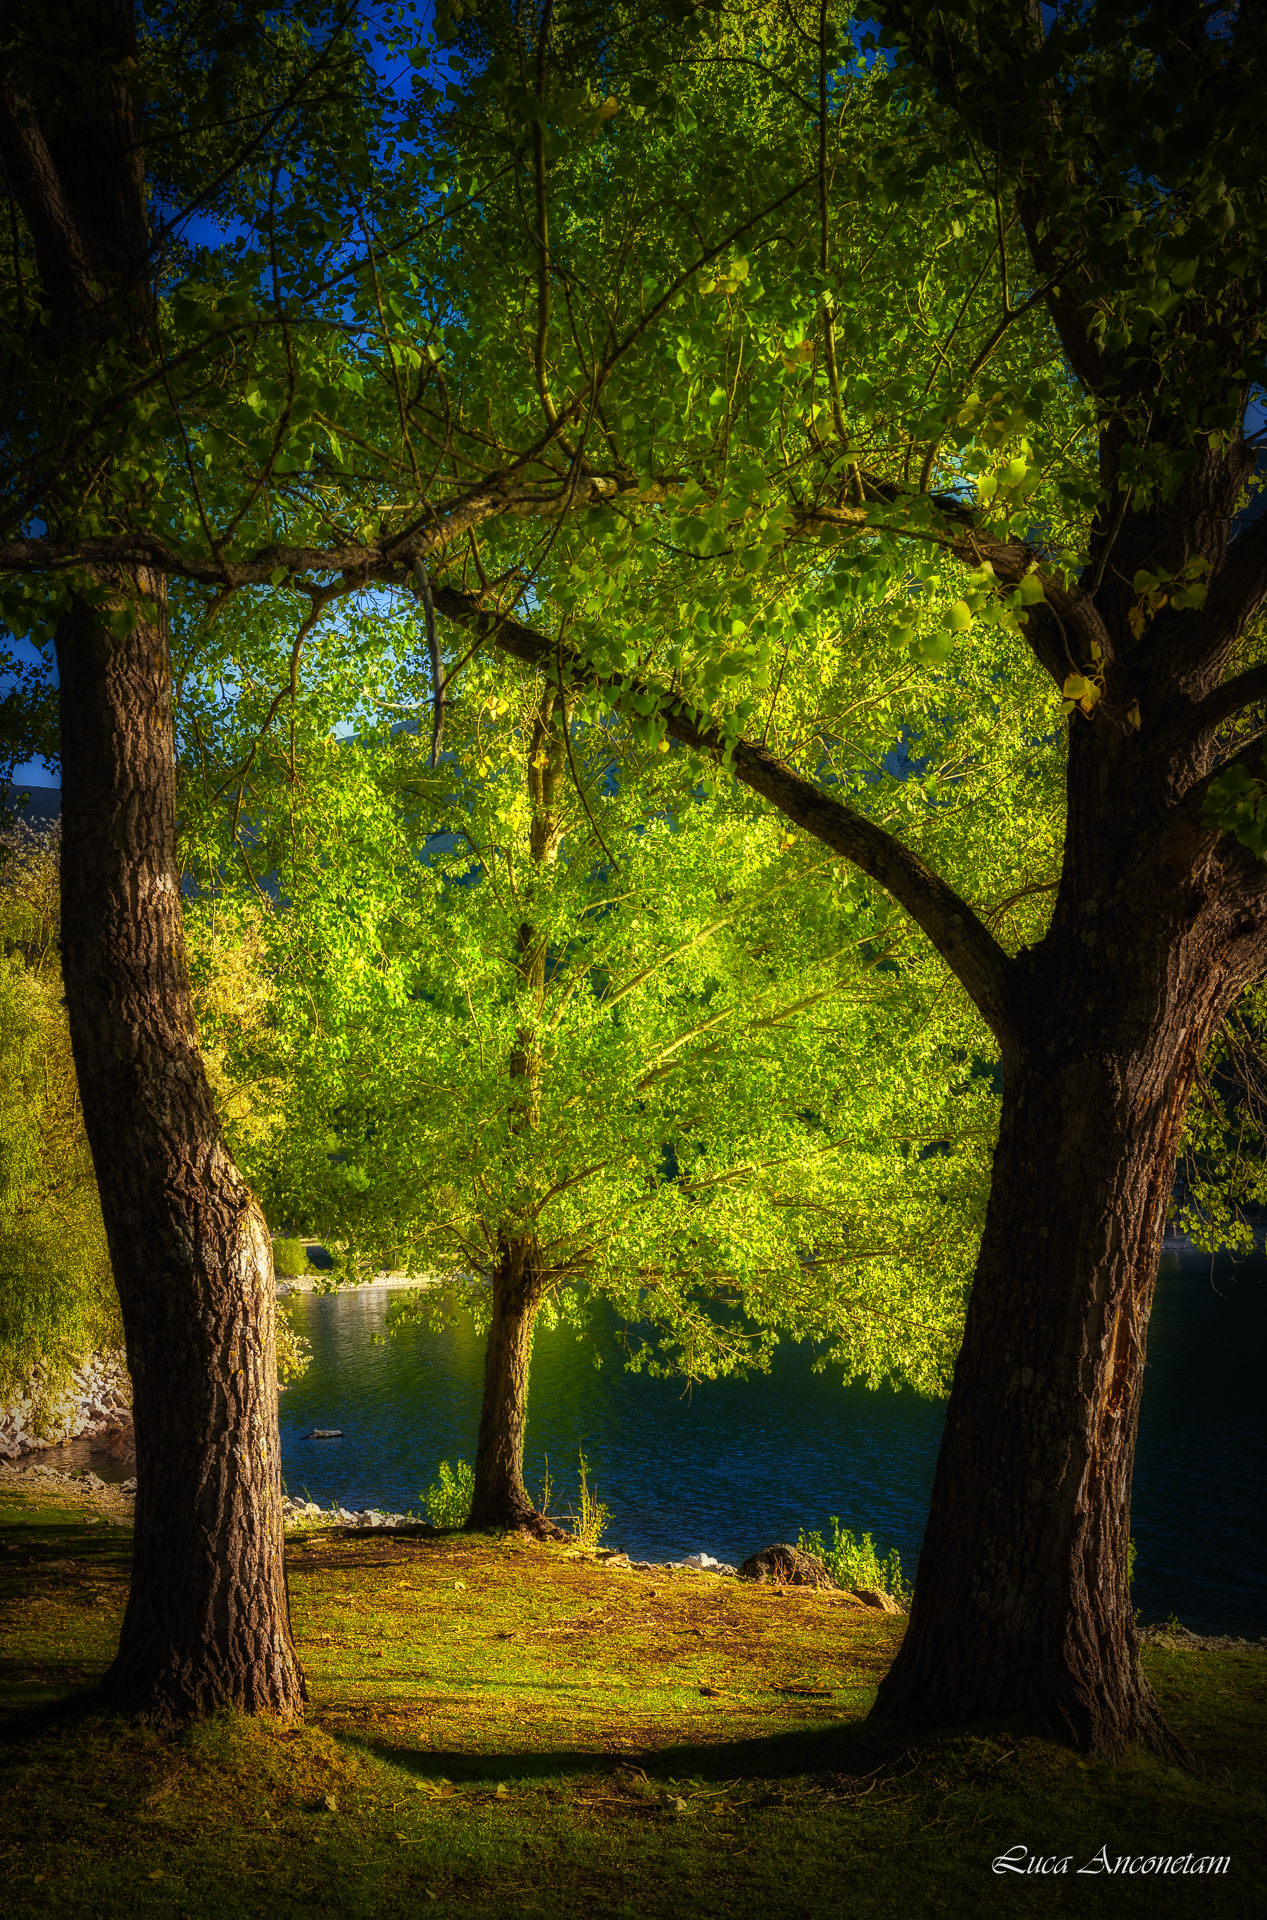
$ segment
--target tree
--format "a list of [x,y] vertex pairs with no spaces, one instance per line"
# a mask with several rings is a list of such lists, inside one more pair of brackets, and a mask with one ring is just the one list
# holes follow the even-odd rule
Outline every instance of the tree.
[[[891,8],[902,35],[888,89],[905,99],[911,143],[876,159],[913,182],[976,178],[994,219],[1000,317],[966,365],[950,351],[920,396],[889,378],[883,450],[874,379],[842,384],[832,366],[839,296],[825,283],[818,324],[819,403],[836,428],[800,444],[799,529],[856,527],[855,550],[878,531],[938,548],[953,582],[1032,601],[1014,627],[1066,706],[1066,839],[1051,919],[1040,939],[1009,953],[958,891],[889,834],[733,726],[704,724],[694,687],[675,703],[654,672],[625,676],[626,698],[661,689],[652,709],[678,739],[712,750],[744,781],[890,889],[964,983],[999,1040],[1004,1102],[991,1196],[908,1630],[878,1701],[879,1714],[924,1722],[1016,1715],[1085,1749],[1117,1755],[1131,1737],[1181,1755],[1140,1672],[1126,1576],[1130,1472],[1156,1263],[1188,1093],[1211,1036],[1267,955],[1267,870],[1262,865],[1261,629],[1254,623],[1267,587],[1265,523],[1238,523],[1256,467],[1244,411],[1262,371],[1261,139],[1254,105],[1263,55],[1263,25],[1247,10],[1099,6],[1045,30],[1039,8]],[[992,345],[1029,316],[1041,316],[1065,369],[1055,397],[1033,378],[1023,409],[977,377]],[[495,633],[528,661],[548,658],[549,638],[502,625],[456,592],[441,602],[468,630]],[[716,484],[701,488],[702,533],[736,527]],[[600,672],[619,653],[620,605],[611,607],[608,647],[585,650]],[[1063,457],[1054,414],[1079,395]],[[971,287],[955,305],[951,333],[973,320]],[[963,593],[947,624],[969,630],[974,607]]]
[[[253,886],[234,857],[233,823],[208,800],[259,743],[243,817],[255,875],[274,874],[282,905],[260,913],[274,985],[275,1025],[247,1036],[226,1002],[216,1047],[248,1081],[282,1073],[293,1090],[291,1125],[242,1161],[275,1216],[315,1223],[349,1270],[385,1263],[482,1278],[466,1297],[489,1335],[471,1524],[541,1526],[521,1479],[529,1354],[539,1312],[583,1325],[587,1302],[601,1295],[625,1318],[624,1358],[700,1378],[766,1364],[779,1333],[816,1339],[822,1364],[937,1391],[954,1348],[993,1117],[994,1085],[970,1064],[978,1025],[866,898],[848,896],[836,864],[811,843],[798,849],[742,795],[703,796],[684,756],[636,749],[623,725],[564,729],[556,687],[540,677],[522,684],[492,654],[450,678],[445,729],[454,756],[430,765],[430,725],[387,726],[425,701],[418,614],[377,611],[315,636],[285,735],[258,743],[260,713],[286,643],[267,621],[222,615],[217,694],[183,710],[185,849],[203,899],[191,915],[194,958],[214,925],[224,946]],[[375,688],[358,740],[337,745],[327,734],[350,674]],[[422,1295],[408,1312],[426,1317],[436,1296]]]
[[[1148,1311],[1183,1110],[1210,1033],[1264,963],[1263,770],[1256,715],[1267,682],[1257,618],[1267,586],[1264,522],[1240,530],[1256,459],[1244,419],[1261,372],[1261,19],[1238,6],[1088,4],[1074,19],[976,2],[887,12],[903,36],[890,66],[858,53],[847,14],[574,11],[465,21],[456,98],[419,93],[416,121],[464,189],[415,248],[428,282],[411,346],[382,318],[374,388],[344,497],[394,504],[353,538],[203,554],[150,524],[93,551],[239,591],[286,567],[323,593],[412,578],[457,628],[636,716],[645,745],[671,731],[856,865],[915,921],[973,998],[1001,1052],[1003,1116],[993,1187],[909,1631],[881,1695],[881,1710],[919,1721],[1011,1714],[1108,1755],[1136,1736],[1178,1752],[1139,1670],[1126,1578],[1129,1485]],[[878,663],[954,689],[960,659],[997,646],[1005,698],[1046,690],[1050,718],[1030,746],[1042,840],[1050,778],[1065,776],[1060,871],[1018,874],[1007,896],[1051,905],[1048,925],[1020,941],[956,862],[920,856],[925,820],[899,835],[837,765],[839,729],[797,694],[828,631]],[[49,537],[0,546],[11,568],[45,571],[86,550]],[[935,652],[910,614],[917,600],[945,620]],[[996,802],[984,764],[971,781],[983,810]],[[404,272],[382,291],[407,308]]]
[[[356,59],[340,20],[266,23],[262,10],[155,9],[140,39],[128,0],[94,0],[88,5],[4,10],[0,148],[12,219],[13,249],[5,268],[6,624],[56,640],[62,776],[62,957],[76,1076],[121,1306],[134,1393],[138,1486],[132,1592],[106,1694],[166,1726],[221,1702],[294,1714],[304,1698],[284,1587],[271,1250],[264,1218],[227,1151],[195,1039],[181,925],[164,572],[110,543],[148,509],[165,530],[208,537],[208,511],[257,534],[278,464],[308,419],[302,404],[255,436],[256,470],[199,486],[194,438],[241,427],[239,409],[314,372],[284,320],[258,314],[259,258],[234,248],[211,293],[190,271],[199,254],[179,241],[179,222],[199,207],[224,219],[262,184],[276,241],[279,169],[293,156],[299,103],[342,62],[345,94],[358,97]],[[32,583],[11,562],[32,537],[56,543],[71,565]],[[323,106],[334,123],[343,112],[336,83]]]
[[[1256,454],[1244,435],[1246,402],[1262,375],[1262,133],[1253,102],[1263,74],[1264,24],[1250,9],[1196,7],[1100,8],[1045,35],[1040,10],[991,9],[976,27],[963,15],[902,14],[916,66],[953,94],[955,123],[999,165],[1069,367],[1096,409],[1100,491],[1088,536],[1061,582],[1044,562],[1044,608],[1025,629],[1032,650],[1070,702],[1066,850],[1053,919],[1041,944],[1009,962],[998,1029],[1005,1063],[1004,1107],[991,1204],[925,1540],[926,1593],[877,1710],[926,1718],[1021,1708],[1086,1748],[1117,1753],[1131,1736],[1174,1750],[1138,1662],[1126,1575],[1130,1477],[1151,1296],[1185,1103],[1217,1023],[1267,962],[1267,871],[1227,799],[1261,769],[1262,637],[1254,622],[1267,587],[1263,524],[1233,539]],[[1007,1439],[1017,1468],[1001,1487],[993,1462]]]

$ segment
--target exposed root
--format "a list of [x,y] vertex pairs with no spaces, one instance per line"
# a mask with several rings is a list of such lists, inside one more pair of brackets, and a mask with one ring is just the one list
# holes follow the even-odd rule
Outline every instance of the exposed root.
[[529,1518],[521,1522],[519,1529],[542,1541],[564,1542],[572,1537],[562,1528],[542,1514],[534,1512]]
[[492,1512],[473,1512],[466,1525],[466,1532],[504,1532],[525,1534],[537,1540],[561,1542],[572,1538],[562,1528],[527,1504]]

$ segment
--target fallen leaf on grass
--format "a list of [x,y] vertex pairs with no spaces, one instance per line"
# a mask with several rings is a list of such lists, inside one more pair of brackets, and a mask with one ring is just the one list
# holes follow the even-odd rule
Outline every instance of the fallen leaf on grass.
[[510,1797],[509,1791],[504,1783],[499,1783],[495,1790],[495,1799],[504,1800]]

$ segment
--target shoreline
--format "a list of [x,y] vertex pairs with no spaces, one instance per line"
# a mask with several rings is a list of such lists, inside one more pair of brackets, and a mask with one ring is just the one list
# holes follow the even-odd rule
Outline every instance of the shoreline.
[[377,1288],[392,1290],[431,1289],[446,1285],[447,1276],[431,1274],[410,1274],[402,1270],[384,1270],[363,1281],[331,1280],[321,1273],[298,1276],[276,1276],[276,1296],[280,1301],[295,1293],[347,1294],[367,1291]]
[[[35,1463],[0,1462],[0,1489],[16,1487],[29,1494],[46,1493],[60,1506],[69,1496],[96,1509],[103,1522],[128,1527],[133,1523],[135,1493],[104,1482],[89,1472],[65,1472]],[[383,1513],[380,1509],[327,1513],[288,1499],[283,1506],[288,1543],[323,1533],[347,1534],[369,1532],[380,1538],[440,1538],[444,1532],[413,1516]],[[1267,1653],[1267,1633],[1257,1639],[1229,1634],[1199,1634],[1169,1620],[1139,1627],[1140,1645],[1173,1652],[1224,1651]],[[596,1570],[641,1573],[663,1578],[683,1575],[734,1579],[732,1568],[698,1564],[710,1558],[704,1554],[665,1562],[631,1562],[626,1554],[614,1549],[580,1549],[570,1545],[567,1558],[588,1561]]]

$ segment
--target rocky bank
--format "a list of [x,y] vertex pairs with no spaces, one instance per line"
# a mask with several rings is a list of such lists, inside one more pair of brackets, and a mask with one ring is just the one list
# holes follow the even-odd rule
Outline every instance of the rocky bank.
[[85,1439],[124,1466],[134,1464],[131,1384],[122,1350],[100,1349],[74,1369],[66,1386],[59,1390],[46,1389],[44,1372],[38,1366],[26,1389],[0,1407],[0,1460],[17,1460],[46,1448]]

